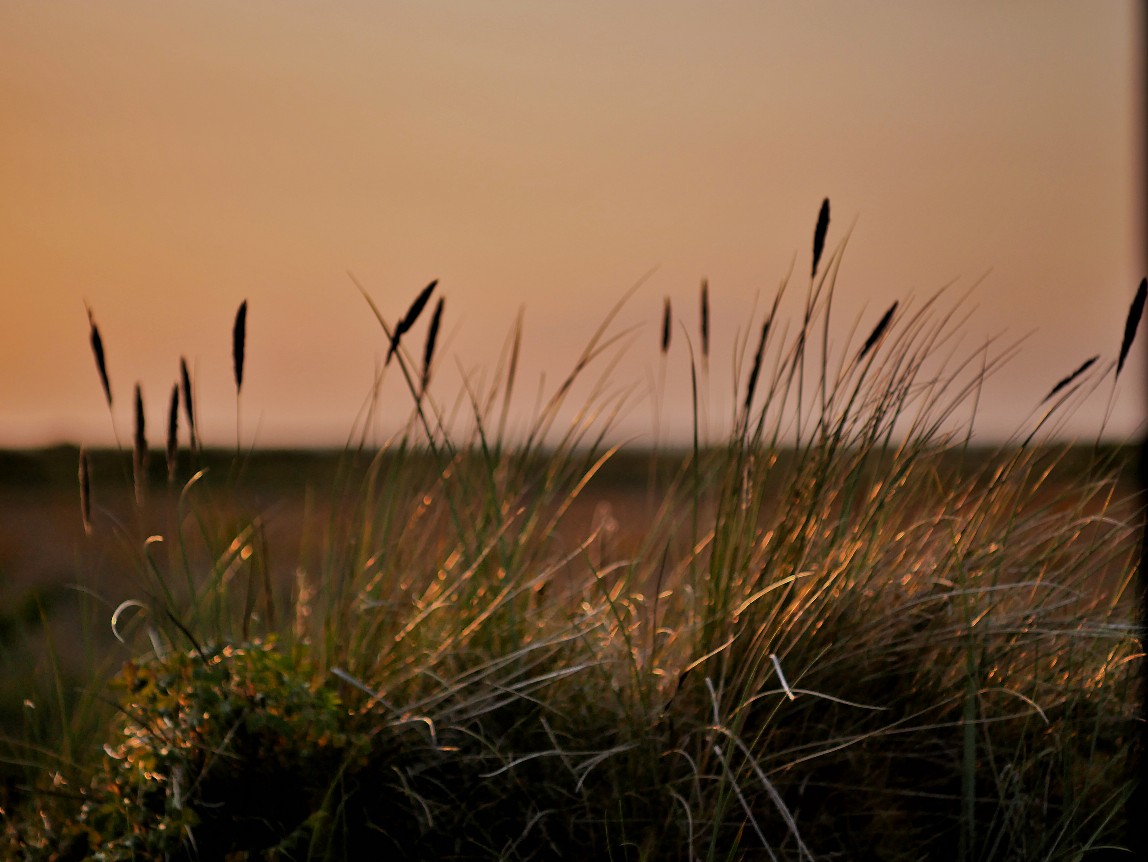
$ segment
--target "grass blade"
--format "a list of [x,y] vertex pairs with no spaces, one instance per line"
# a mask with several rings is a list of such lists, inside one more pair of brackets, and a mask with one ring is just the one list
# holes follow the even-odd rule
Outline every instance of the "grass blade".
[[81,513],[84,530],[86,535],[91,535],[93,531],[91,519],[91,494],[89,457],[86,449],[81,447],[79,454],[78,479],[79,484]]

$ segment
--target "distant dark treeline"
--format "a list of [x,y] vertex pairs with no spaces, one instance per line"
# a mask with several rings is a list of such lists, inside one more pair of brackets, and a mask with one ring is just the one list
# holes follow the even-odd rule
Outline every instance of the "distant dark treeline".
[[[243,483],[297,486],[330,481],[349,468],[366,468],[376,453],[366,450],[359,452],[337,449],[283,449],[258,450],[241,455]],[[76,485],[80,449],[72,444],[35,449],[0,449],[0,488]],[[1075,476],[1096,478],[1098,464],[1105,472],[1115,471],[1122,485],[1131,488],[1136,481],[1137,448],[1113,445],[1078,445],[1069,447],[1053,446],[1044,449],[1057,478],[1068,481]],[[617,452],[595,476],[595,485],[643,483],[650,477],[651,457],[659,476],[673,475],[690,455],[689,450],[660,450],[656,455],[647,450],[633,448]],[[230,449],[211,449],[196,453],[180,452],[177,480],[182,485],[198,470],[227,475],[236,465],[236,453]],[[984,446],[938,453],[937,467],[943,472],[965,473],[984,467],[990,459],[1003,455],[1000,447]],[[99,483],[131,478],[131,452],[110,449],[88,450],[92,473]],[[153,450],[149,462],[149,480],[155,485],[165,484],[168,473],[162,451]],[[777,466],[783,469],[793,454],[784,449],[777,451]],[[407,450],[401,457],[435,457],[428,453],[414,454]],[[535,455],[541,470],[546,461],[544,453]],[[708,454],[703,451],[700,456],[704,464]],[[400,457],[384,453],[383,458]]]

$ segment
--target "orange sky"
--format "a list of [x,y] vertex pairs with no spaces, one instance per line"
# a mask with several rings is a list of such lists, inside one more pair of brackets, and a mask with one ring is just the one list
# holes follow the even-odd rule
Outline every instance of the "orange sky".
[[[526,308],[520,421],[525,422],[543,373],[552,384],[571,364],[611,303],[650,268],[658,269],[622,311],[618,328],[640,324],[618,373],[619,385],[638,384],[624,432],[649,436],[648,379],[656,373],[661,304],[667,294],[693,332],[699,280],[710,278],[715,334],[710,411],[716,428],[727,408],[734,342],[759,323],[762,306],[789,269],[807,275],[812,228],[822,197],[832,198],[831,250],[852,230],[834,301],[843,328],[871,325],[890,302],[987,277],[970,299],[969,350],[990,334],[1030,335],[1019,357],[991,380],[982,401],[982,432],[998,436],[1016,429],[1051,385],[1093,352],[1114,357],[1127,307],[1140,277],[1136,6],[1130,2],[880,3],[825,2],[479,3],[116,2],[65,4],[18,0],[0,5],[0,220],[0,446],[111,442],[111,428],[88,347],[85,300],[93,307],[107,347],[121,438],[129,439],[131,384],[142,382],[151,427],[158,430],[182,354],[195,368],[205,438],[223,446],[235,441],[229,329],[240,300],[250,304],[243,435],[267,444],[343,443],[368,392],[383,343],[377,325],[346,274],[353,271],[393,320],[425,283],[437,277],[448,303],[441,394],[448,401],[459,369],[489,369],[519,307]],[[681,338],[671,358],[664,434],[687,429],[689,373]],[[1126,374],[1109,429],[1117,437],[1134,432],[1144,411],[1139,360]],[[1104,386],[1068,430],[1095,435],[1109,389]],[[383,419],[404,417],[410,401],[394,378],[382,390]]]

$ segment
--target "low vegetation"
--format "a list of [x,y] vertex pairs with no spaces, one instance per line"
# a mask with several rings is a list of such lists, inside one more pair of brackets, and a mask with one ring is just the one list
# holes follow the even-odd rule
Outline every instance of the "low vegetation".
[[[1117,383],[1144,304],[1142,284],[1116,361],[1093,360],[1035,397],[1032,425],[994,453],[975,448],[964,416],[1007,351],[960,356],[951,345],[960,323],[944,295],[892,305],[856,343],[830,343],[827,324],[841,250],[823,260],[829,203],[818,218],[811,278],[792,326],[782,326],[783,288],[742,348],[736,406],[724,444],[649,454],[647,515],[603,511],[580,536],[568,530],[571,509],[610,466],[611,389],[596,385],[570,424],[558,425],[574,384],[612,352],[611,313],[523,436],[504,431],[519,362],[516,326],[490,388],[466,391],[471,430],[459,441],[430,385],[442,300],[419,350],[407,344],[437,285],[431,284],[393,327],[380,314],[390,370],[406,379],[414,407],[407,427],[378,449],[350,446],[336,487],[343,504],[314,529],[323,537],[289,584],[269,576],[259,516],[227,505],[245,463],[238,435],[232,470],[200,470],[184,482],[178,511],[162,541],[141,542],[136,592],[110,597],[102,621],[123,642],[106,677],[89,680],[45,731],[41,708],[7,750],[25,776],[8,794],[0,848],[5,859],[548,859],[1071,859],[1124,842],[1141,656],[1133,622],[1139,510],[1118,482],[1118,451],[1049,445],[1059,420],[1092,391]],[[197,444],[178,445],[180,406],[192,440],[194,392],[186,364],[172,396],[166,453],[200,468],[211,459]],[[683,346],[667,299],[660,351],[690,349],[696,406],[710,349],[707,285],[696,344]],[[149,506],[146,437],[137,387],[133,490],[140,506]],[[86,454],[81,457],[82,517],[96,543],[102,536]],[[236,386],[244,377],[246,302],[233,331]],[[113,403],[104,347],[93,317],[92,344],[109,409]]]

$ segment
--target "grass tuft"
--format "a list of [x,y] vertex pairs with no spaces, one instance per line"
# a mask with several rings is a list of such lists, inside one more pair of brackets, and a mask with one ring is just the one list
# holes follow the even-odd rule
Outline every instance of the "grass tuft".
[[[281,508],[262,509],[233,472],[212,470],[214,452],[165,511],[158,496],[115,539],[138,548],[131,580],[96,583],[104,650],[110,665],[73,687],[55,670],[21,739],[5,741],[21,778],[6,802],[0,856],[25,859],[543,859],[568,855],[619,860],[1075,860],[1125,840],[1143,649],[1132,621],[1140,517],[1121,450],[1057,444],[1046,435],[1071,398],[1054,399],[1020,445],[978,449],[961,419],[1010,350],[956,353],[962,314],[941,295],[893,304],[867,338],[826,341],[839,254],[784,327],[779,289],[755,347],[740,336],[734,387],[746,381],[719,446],[700,444],[698,407],[708,386],[690,349],[694,445],[681,451],[634,452],[610,443],[622,399],[607,383],[624,353],[608,317],[520,435],[506,433],[506,409],[518,372],[519,316],[492,381],[466,379],[457,407],[443,407],[429,375],[444,302],[437,302],[420,369],[397,344],[430,296],[428,287],[392,332],[365,291],[409,388],[410,414],[383,447],[349,449],[309,499],[297,556],[272,530]],[[571,391],[585,382],[589,395],[565,430],[555,420]],[[1103,376],[1083,368],[1067,379],[1083,399]],[[708,338],[708,285],[702,282],[703,345]],[[93,570],[111,549],[92,537]],[[665,366],[667,335],[649,357]],[[298,461],[277,474],[295,480]]]

